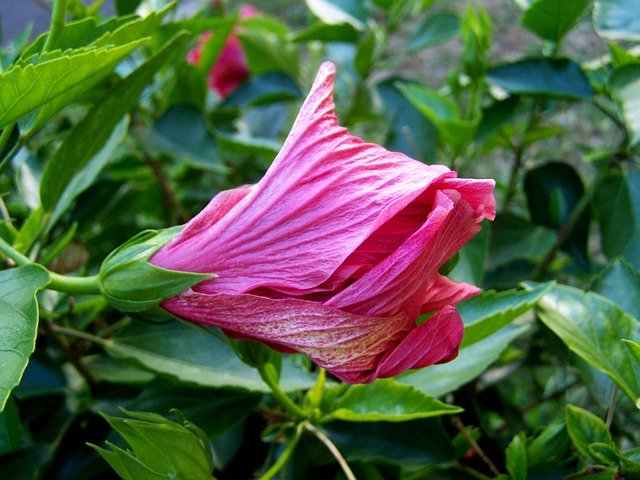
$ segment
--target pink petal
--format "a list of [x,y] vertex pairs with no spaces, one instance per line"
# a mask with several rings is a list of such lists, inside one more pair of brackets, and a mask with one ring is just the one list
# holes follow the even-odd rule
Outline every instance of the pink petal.
[[[394,314],[399,311],[404,311],[414,318],[422,311],[425,300],[434,303],[439,301],[438,297],[425,299],[425,293],[429,285],[437,281],[432,277],[439,276],[437,270],[443,263],[479,230],[474,211],[469,203],[455,191],[448,190],[444,192],[437,192],[433,209],[422,227],[395,251],[362,277],[327,301],[327,305],[361,315],[385,315]],[[447,290],[444,297],[451,296]]]
[[296,299],[271,299],[252,295],[206,294],[188,291],[180,295],[165,301],[162,305],[166,310],[182,318],[219,327],[237,337],[261,340],[288,350],[299,351],[341,379],[352,382],[365,378],[372,380],[381,358],[389,351],[395,350],[415,325],[404,312],[388,317],[375,317],[356,315],[325,306],[320,303]]
[[[169,246],[173,254],[154,258],[154,263],[166,268],[190,271],[216,273],[219,277],[198,286],[199,291],[210,293],[242,293],[265,287],[291,295],[309,293],[319,288],[365,240],[437,182],[454,177],[456,173],[441,165],[427,166],[398,153],[390,152],[377,145],[366,143],[339,126],[335,116],[332,94],[334,68],[331,63],[324,63],[283,147],[264,177],[248,194],[214,225],[193,226],[203,234],[196,236],[178,235]],[[198,216],[189,223],[205,222],[205,218]]]
[[426,294],[424,298],[421,313],[438,310],[448,305],[452,305],[477,295],[482,291],[478,287],[465,283],[455,283],[448,278],[438,274],[430,277],[429,282],[426,287]]
[[230,34],[216,61],[210,70],[209,81],[210,88],[214,90],[223,98],[227,96],[249,77],[249,70],[244,52],[238,38],[235,34]]
[[374,372],[369,377],[362,379],[363,383],[377,378],[393,377],[411,368],[422,368],[434,364],[448,362],[457,356],[458,348],[463,335],[464,327],[462,320],[457,310],[452,305],[444,308],[424,323],[412,330],[394,350],[387,352]]

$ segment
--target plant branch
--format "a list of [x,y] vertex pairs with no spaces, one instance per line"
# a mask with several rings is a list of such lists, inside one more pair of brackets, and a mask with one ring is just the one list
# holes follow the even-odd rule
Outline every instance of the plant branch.
[[618,394],[619,390],[617,385],[614,385],[614,390],[613,390],[611,402],[608,410],[605,422],[608,429],[610,429],[614,416],[617,403]]
[[277,382],[274,377],[268,369],[270,364],[266,363],[257,367],[258,372],[263,380],[270,388],[274,397],[279,401],[281,405],[295,417],[301,419],[305,419],[308,417],[307,412],[294,402],[285,392],[281,390]]
[[331,453],[339,464],[347,480],[357,480],[355,476],[344,458],[338,449],[328,436],[327,436],[313,425],[307,422],[304,423],[304,428],[310,432],[320,440]]
[[59,37],[65,25],[66,9],[68,0],[54,0],[51,20],[50,29],[47,39],[43,47],[42,52],[50,51],[53,46]]
[[151,170],[159,186],[163,200],[163,209],[167,220],[170,224],[174,224],[174,219],[178,221],[178,223],[186,223],[189,219],[172,189],[168,178],[164,171],[160,162],[146,153],[143,153],[145,161]]
[[285,449],[275,462],[258,480],[272,480],[278,472],[282,469],[291,456],[301,437],[305,423],[303,422],[298,425],[294,435],[288,443]]
[[[99,276],[77,277],[64,276],[48,270],[44,267],[41,267],[49,272],[50,282],[46,288],[70,294],[101,294]],[[34,264],[29,258],[16,250],[7,242],[0,237],[0,252],[13,261],[17,266],[24,266]]]
[[460,417],[456,415],[452,419],[452,423],[459,431],[474,451],[475,451],[488,467],[493,474],[497,476],[502,475],[495,465],[472,436],[468,432]]

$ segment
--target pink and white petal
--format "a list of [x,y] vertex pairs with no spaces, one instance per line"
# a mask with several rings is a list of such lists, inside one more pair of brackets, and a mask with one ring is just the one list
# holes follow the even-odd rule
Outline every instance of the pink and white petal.
[[377,368],[378,363],[386,352],[395,348],[416,324],[403,313],[387,317],[375,317],[350,314],[315,302],[295,299],[273,299],[252,295],[206,294],[189,291],[163,302],[162,307],[178,317],[195,322],[216,326],[237,337],[255,339],[302,353],[334,375],[347,381],[356,377],[368,375]]
[[206,284],[201,291],[212,293],[244,293],[264,286],[291,295],[311,292],[328,279],[353,251],[380,227],[417,198],[435,182],[456,175],[445,166],[428,166],[399,153],[390,152],[377,145],[366,143],[339,126],[335,113],[332,91],[335,69],[331,63],[325,63],[321,67],[315,82],[280,152],[262,180],[230,211],[213,226],[197,235],[177,238],[170,247],[173,253],[162,266],[173,269],[216,273],[219,277]]
[[464,326],[461,318],[455,307],[447,305],[424,323],[414,329],[392,350],[387,353],[380,362],[377,368],[369,377],[359,380],[363,382],[371,381],[376,378],[385,378],[395,376],[409,369],[416,369],[439,363],[444,363],[453,359],[457,356],[458,350],[464,331]]
[[392,315],[402,311],[415,319],[422,310],[431,277],[437,273],[438,268],[478,231],[479,227],[474,218],[474,212],[470,205],[455,191],[437,192],[433,209],[424,225],[391,255],[355,282],[325,302],[330,306],[361,315]]
[[[197,267],[199,260],[200,251],[192,249],[190,239],[203,234],[223,217],[241,200],[249,193],[252,185],[244,185],[239,187],[218,193],[200,213],[190,221],[180,233],[166,245],[151,257],[150,263],[165,268],[174,268],[177,264],[177,257],[181,258],[180,266],[182,270],[195,271],[189,269]],[[189,258],[192,262],[184,262]]]
[[477,295],[481,292],[481,289],[473,285],[463,282],[457,283],[444,276],[436,274],[430,277],[429,282],[426,288],[426,294],[421,311],[423,313],[438,310],[447,305],[452,305]]

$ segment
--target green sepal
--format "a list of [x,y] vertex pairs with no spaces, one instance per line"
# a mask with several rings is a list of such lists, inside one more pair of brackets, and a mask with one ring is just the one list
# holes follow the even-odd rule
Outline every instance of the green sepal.
[[215,274],[208,274],[178,271],[161,268],[148,262],[149,258],[176,235],[182,227],[175,227],[163,230],[147,230],[138,234],[112,252],[102,264],[99,275],[101,292],[111,305],[124,312],[138,312],[150,309],[159,305],[163,300],[176,295],[205,280],[215,277]]

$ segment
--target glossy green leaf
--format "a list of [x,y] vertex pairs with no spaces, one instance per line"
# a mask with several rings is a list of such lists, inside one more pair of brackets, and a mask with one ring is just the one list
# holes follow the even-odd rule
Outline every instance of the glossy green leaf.
[[389,379],[383,379],[367,385],[355,385],[350,387],[334,406],[334,410],[330,414],[330,418],[355,422],[404,421],[462,412],[461,408],[441,402],[433,397],[422,392],[409,385],[399,383]]
[[0,292],[0,317],[1,321],[0,350],[0,411],[3,410],[12,389],[18,385],[26,367],[30,356],[34,352],[38,325],[38,307],[35,295],[37,291],[49,283],[49,275],[45,269],[35,264],[21,267],[0,271],[0,284],[3,288]]
[[610,39],[621,40],[640,40],[640,12],[636,0],[595,0],[593,16],[595,27],[598,33],[602,36]]
[[385,144],[390,150],[399,151],[413,158],[427,161],[435,157],[437,150],[437,143],[438,133],[434,125],[416,108],[407,99],[398,89],[394,79],[390,79],[376,85],[377,91],[384,105],[386,118],[390,121],[390,127]]
[[314,40],[318,40],[326,42],[343,42],[354,43],[358,41],[359,33],[357,29],[352,25],[348,23],[338,24],[334,25],[322,23],[317,23],[305,29],[291,34],[290,39],[294,42],[305,42]]
[[579,65],[571,60],[565,59],[537,58],[528,58],[519,61],[502,65],[491,69],[486,76],[489,82],[499,86],[512,93],[555,97],[572,100],[587,99],[593,95],[593,90],[587,78]]
[[[119,336],[105,341],[104,347],[108,353],[116,358],[129,360],[159,375],[205,387],[234,387],[252,391],[268,393],[270,390],[260,377],[256,370],[243,363],[224,339],[178,321],[174,321],[167,324],[157,325],[137,324]],[[315,382],[314,376],[304,371],[295,364],[295,357],[288,355],[283,358],[281,388],[287,391],[293,391],[311,388]]]
[[460,27],[460,22],[459,18],[456,14],[449,12],[440,12],[432,15],[428,15],[420,24],[410,37],[407,47],[407,52],[413,52],[442,43],[452,38],[459,33]]
[[569,439],[567,434],[564,420],[554,422],[549,425],[536,437],[531,440],[527,447],[527,457],[529,469],[533,471],[538,470],[542,471],[548,469],[550,464],[556,464],[561,462],[569,445]]
[[473,120],[466,120],[461,118],[459,109],[454,102],[428,87],[420,85],[397,83],[397,87],[406,98],[424,115],[435,125],[444,144],[451,148],[454,152],[459,153],[472,141],[479,123],[479,117]]
[[119,15],[124,15],[128,14],[133,13],[138,6],[141,2],[141,0],[115,0],[116,10]]
[[483,284],[486,259],[490,242],[490,227],[486,221],[481,231],[472,238],[458,253],[457,262],[451,271],[447,273],[447,277],[456,282],[464,282],[479,286]]
[[[150,478],[180,478],[198,480],[210,480],[213,469],[210,447],[203,432],[193,424],[184,420],[179,423],[168,420],[158,414],[147,412],[126,412],[131,418],[125,418],[102,414],[109,423],[128,443],[129,450],[127,451],[108,443],[111,450],[108,454],[103,456],[119,474],[125,478],[139,479]],[[132,476],[131,468],[141,473],[140,477]],[[99,453],[103,454],[105,450],[94,446]]]
[[296,44],[287,42],[286,37],[277,35],[271,32],[260,29],[253,29],[243,28],[238,34],[252,75],[259,75],[270,72],[283,72],[294,78],[298,78],[300,66],[298,54],[298,49]]
[[506,468],[508,472],[513,480],[527,480],[527,451],[526,436],[522,433],[521,433],[513,437],[505,452],[506,454]]
[[336,24],[347,23],[359,30],[363,29],[368,18],[369,14],[366,3],[358,0],[304,0],[310,11],[325,23],[330,24]]
[[618,305],[627,313],[633,316],[637,319],[640,319],[640,273],[627,262],[624,259],[618,258],[605,268],[594,280],[590,289],[606,297]]
[[611,259],[623,255],[636,269],[640,269],[640,171],[633,171],[628,173],[616,172],[606,177],[596,190],[592,204],[597,216],[600,230],[602,251]]
[[603,420],[588,411],[573,405],[567,405],[565,412],[567,430],[573,444],[580,453],[587,457],[594,458],[589,448],[592,443],[602,443],[612,445],[612,438],[608,429]]
[[184,49],[188,40],[186,34],[175,38],[159,52],[116,85],[101,99],[95,105],[75,127],[48,162],[41,181],[40,196],[44,207],[48,212],[56,211],[58,217],[84,189],[88,188],[109,159],[110,155],[115,147],[124,137],[129,123],[121,123],[122,117],[135,108],[142,90],[150,83],[159,69],[177,53]]
[[541,38],[554,42],[560,42],[565,35],[575,26],[591,3],[591,0],[536,0],[528,7],[523,16],[522,21],[523,25]]
[[16,403],[12,398],[9,399],[6,403],[4,410],[0,412],[0,456],[7,454],[18,449],[21,445],[23,432],[18,409]]
[[488,262],[490,267],[494,268],[498,266],[506,265],[517,260],[527,260],[533,262],[541,260],[554,245],[557,237],[556,233],[552,229],[534,224],[523,218],[506,213],[497,217],[491,225],[492,229],[492,239]]
[[434,365],[424,369],[413,371],[397,378],[399,382],[411,385],[423,392],[438,397],[451,392],[480,375],[493,363],[497,360],[500,355],[513,340],[527,331],[529,327],[525,325],[508,325],[490,336],[467,347],[461,349],[457,357],[450,362],[439,365]]
[[631,353],[622,344],[623,338],[636,338],[640,331],[640,322],[622,311],[619,307],[600,295],[593,293],[587,293],[572,287],[556,285],[544,295],[538,305],[540,318],[570,349],[593,367],[609,376],[634,403],[640,398],[640,366],[634,360]]
[[640,64],[629,64],[615,69],[609,77],[608,85],[609,91],[617,106],[620,116],[624,123],[628,133],[630,147],[640,144]]
[[[584,187],[581,179],[575,169],[566,163],[552,161],[527,171],[524,181],[524,189],[530,214],[534,223],[560,231],[570,218],[572,213],[584,194]],[[586,209],[574,224],[561,248],[572,255],[583,265],[587,263],[587,244],[590,222],[590,209]]]
[[638,362],[640,362],[640,344],[637,343],[627,339],[623,339],[623,340],[627,346],[631,351],[635,357]]
[[91,48],[59,52],[54,56],[47,54],[41,63],[38,58],[31,58],[31,63],[26,65],[16,65],[0,75],[0,128],[12,123],[24,115],[74,88],[89,88],[98,79],[107,75],[115,66],[119,62],[135,48],[142,44],[145,40],[138,40],[119,46],[109,46],[98,48]]
[[329,437],[348,461],[357,461],[389,463],[417,467],[427,465],[447,464],[455,460],[456,456],[451,445],[451,438],[437,418],[401,422],[380,422],[376,423],[335,421],[322,425]]
[[542,296],[552,288],[552,283],[544,283],[530,290],[512,290],[499,292],[493,291],[486,291],[477,296],[457,304],[457,306],[465,325],[464,337],[461,346],[467,347],[484,339],[496,332],[535,306]]
[[256,106],[293,99],[300,97],[302,93],[295,81],[288,75],[277,72],[271,72],[260,75],[253,76],[235,90],[225,100],[222,105],[223,107],[236,106]]
[[137,133],[138,138],[149,151],[154,153],[167,152],[181,161],[198,169],[220,173],[225,171],[225,166],[222,164],[218,148],[212,136],[208,131],[201,112],[194,108],[181,106],[177,106],[169,109],[158,119],[151,130],[143,130]]

